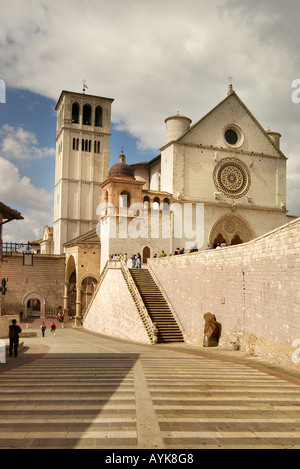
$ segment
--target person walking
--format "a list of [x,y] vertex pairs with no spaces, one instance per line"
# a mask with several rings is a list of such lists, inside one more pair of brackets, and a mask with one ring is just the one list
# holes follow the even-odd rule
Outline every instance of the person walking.
[[14,357],[17,357],[18,353],[19,338],[19,334],[23,331],[22,330],[17,324],[17,322],[14,318],[12,321],[12,325],[9,326],[9,351],[10,357],[12,357],[14,352]]
[[53,336],[56,336],[56,331],[55,333],[56,329],[56,326],[54,322],[52,322],[50,326],[51,334],[53,334]]
[[42,322],[41,326],[40,327],[42,333],[42,337],[45,337],[45,333],[46,327],[45,322]]

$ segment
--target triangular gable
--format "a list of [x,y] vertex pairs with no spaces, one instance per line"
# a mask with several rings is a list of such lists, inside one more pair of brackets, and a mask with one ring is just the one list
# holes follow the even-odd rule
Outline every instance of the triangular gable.
[[285,155],[277,147],[268,134],[239,97],[233,90],[215,107],[177,139],[178,143],[198,144],[226,149],[233,149],[226,146],[224,139],[224,129],[226,125],[235,124],[240,128],[244,136],[244,143],[239,147],[234,149],[238,151],[242,150],[257,153],[262,153],[274,156],[279,156],[286,159]]
[[79,244],[99,244],[100,246],[100,239],[96,231],[96,229],[94,229],[81,235],[71,240],[64,244],[65,247],[72,246]]
[[49,225],[45,225],[43,234],[42,241],[44,240],[48,240],[51,237],[53,237],[53,228],[48,226]]

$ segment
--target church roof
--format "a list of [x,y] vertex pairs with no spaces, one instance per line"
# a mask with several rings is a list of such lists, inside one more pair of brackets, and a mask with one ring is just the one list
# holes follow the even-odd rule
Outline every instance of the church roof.
[[100,244],[100,239],[97,233],[96,229],[94,229],[81,235],[65,243],[64,246],[67,247],[76,245],[81,244]]
[[[220,107],[222,106],[225,101],[234,97],[243,108],[250,117],[276,150],[282,158],[287,159],[280,149],[275,145],[273,141],[269,135],[271,133],[276,133],[274,132],[270,132],[266,131],[243,102],[236,93],[233,89],[232,84],[230,84],[228,93],[225,99],[224,99],[199,120],[196,122],[179,137],[176,141],[180,142],[183,137],[190,132],[198,125],[210,116],[214,112]],[[161,148],[161,150],[167,147],[167,146],[173,142],[169,142]]]
[[128,178],[134,179],[134,173],[133,169],[130,165],[126,164],[126,160],[125,156],[122,151],[120,156],[119,157],[119,163],[116,164],[112,166],[109,172],[109,177],[113,177]]
[[4,217],[2,218],[10,221],[15,219],[18,220],[23,220],[24,218],[21,214],[21,213],[14,209],[6,205],[2,202],[0,202],[0,212],[2,215]]

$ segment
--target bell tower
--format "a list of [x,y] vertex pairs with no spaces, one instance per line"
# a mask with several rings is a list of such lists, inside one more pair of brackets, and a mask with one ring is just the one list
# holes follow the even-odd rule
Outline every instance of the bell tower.
[[96,213],[97,208],[101,201],[101,190],[100,185],[108,176],[109,169],[111,122],[111,107],[113,99],[100,97],[81,93],[62,91],[56,106],[57,116],[56,151],[54,206],[54,254],[60,254],[64,252],[64,243],[91,230],[96,227],[98,220]]

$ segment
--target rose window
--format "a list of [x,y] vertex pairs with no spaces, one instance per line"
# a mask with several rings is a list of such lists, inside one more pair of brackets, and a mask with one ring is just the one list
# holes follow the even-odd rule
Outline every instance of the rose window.
[[238,160],[227,158],[220,161],[215,168],[214,173],[214,182],[218,190],[225,194],[225,195],[230,196],[233,198],[238,198],[244,196],[249,189],[250,185],[250,175],[248,170],[245,164]]

